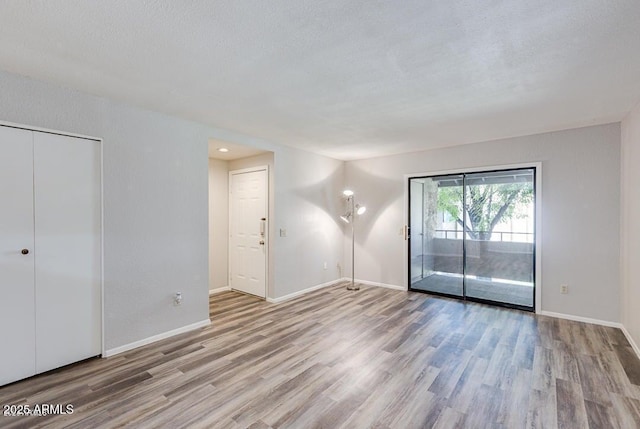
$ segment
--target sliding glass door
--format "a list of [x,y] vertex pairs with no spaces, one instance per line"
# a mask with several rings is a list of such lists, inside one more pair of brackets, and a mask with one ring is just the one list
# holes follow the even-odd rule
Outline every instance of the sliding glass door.
[[462,228],[458,225],[457,218],[462,216],[463,175],[449,175],[423,178],[411,178],[410,183],[410,224],[409,235],[411,262],[411,288],[414,289],[462,297],[463,293],[463,251]]
[[534,306],[535,268],[534,244],[535,208],[535,168],[528,168],[452,175],[410,178],[409,183],[409,231],[410,289],[533,310]]

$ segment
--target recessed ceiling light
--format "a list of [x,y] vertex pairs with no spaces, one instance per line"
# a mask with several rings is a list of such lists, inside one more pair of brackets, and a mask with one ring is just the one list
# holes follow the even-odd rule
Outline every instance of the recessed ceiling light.
[[223,147],[216,149],[220,152],[224,153],[229,152],[229,149],[224,147]]

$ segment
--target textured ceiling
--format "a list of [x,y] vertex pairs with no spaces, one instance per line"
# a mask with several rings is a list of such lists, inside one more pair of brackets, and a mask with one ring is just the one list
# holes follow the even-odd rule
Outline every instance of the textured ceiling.
[[0,4],[0,69],[52,82],[287,145],[299,147],[343,159],[361,158],[515,136],[621,120],[640,98],[640,0],[405,0],[401,1],[351,0],[194,0],[98,1],[76,0],[41,1],[3,0]]

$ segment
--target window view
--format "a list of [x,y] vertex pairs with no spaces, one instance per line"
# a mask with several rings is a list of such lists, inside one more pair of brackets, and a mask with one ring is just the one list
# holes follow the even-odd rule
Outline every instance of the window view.
[[534,177],[535,169],[512,170],[417,178],[410,179],[410,279],[411,289],[498,303],[532,310],[534,306],[534,250],[535,198]]

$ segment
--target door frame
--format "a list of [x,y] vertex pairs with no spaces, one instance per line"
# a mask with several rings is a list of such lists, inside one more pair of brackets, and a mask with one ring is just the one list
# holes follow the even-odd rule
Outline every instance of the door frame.
[[[270,241],[270,207],[271,203],[270,198],[270,176],[269,165],[265,165],[256,166],[234,170],[230,170],[228,174],[228,192],[231,193],[232,179],[233,175],[256,172],[261,171],[265,171],[266,180],[265,189],[265,240],[264,248],[265,252],[265,264],[264,271],[265,275],[264,292],[264,300],[268,300],[269,281]],[[233,290],[231,283],[231,262],[231,240],[228,240],[227,253],[228,251],[228,284],[230,289]],[[229,197],[228,210],[228,234],[230,235],[231,231],[232,209],[232,204],[231,197]]]
[[432,171],[417,173],[404,174],[404,206],[403,210],[404,228],[405,233],[404,235],[405,245],[403,246],[404,274],[404,290],[409,290],[409,262],[408,236],[406,232],[409,224],[409,215],[410,211],[409,204],[409,180],[412,178],[418,178],[428,176],[433,176],[459,174],[474,173],[495,170],[501,170],[535,168],[535,195],[534,199],[535,209],[534,256],[534,271],[535,279],[534,312],[538,315],[542,310],[542,243],[542,162],[527,162],[529,163],[505,164]]
[[104,305],[105,301],[104,296],[104,142],[102,138],[75,133],[56,130],[28,125],[21,124],[0,120],[0,126],[20,129],[30,131],[64,136],[94,141],[99,144],[100,152],[100,210],[100,249],[101,253],[100,258],[100,312],[100,335],[101,353],[100,357],[106,358],[105,339],[105,312]]

